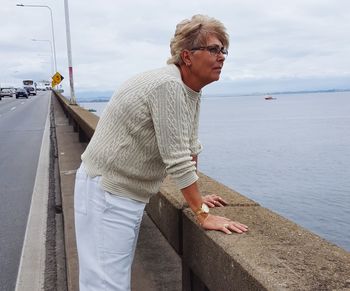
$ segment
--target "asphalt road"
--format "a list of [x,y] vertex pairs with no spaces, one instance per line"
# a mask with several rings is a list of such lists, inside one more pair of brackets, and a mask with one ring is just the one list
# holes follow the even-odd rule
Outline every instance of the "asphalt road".
[[27,99],[20,99],[5,97],[0,102],[0,290],[5,291],[14,290],[16,281],[28,216],[33,190],[45,123],[49,108],[50,91],[38,92],[38,96],[32,96]]

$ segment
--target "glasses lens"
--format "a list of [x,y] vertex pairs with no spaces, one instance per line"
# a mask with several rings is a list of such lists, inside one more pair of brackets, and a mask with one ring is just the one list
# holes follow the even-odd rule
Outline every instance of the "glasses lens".
[[227,55],[228,53],[227,49],[226,49],[223,47],[221,47],[216,45],[214,46],[208,46],[207,49],[210,53],[212,55],[219,55],[220,53],[220,51],[223,55]]
[[220,53],[221,49],[219,46],[208,46],[207,49],[210,53],[212,55],[218,55]]

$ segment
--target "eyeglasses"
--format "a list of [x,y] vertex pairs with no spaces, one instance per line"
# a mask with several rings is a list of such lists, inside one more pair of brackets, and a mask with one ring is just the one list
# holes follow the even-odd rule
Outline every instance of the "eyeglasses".
[[192,48],[191,51],[201,50],[205,50],[209,52],[212,56],[217,56],[221,53],[225,56],[229,55],[228,54],[228,50],[225,48],[218,45],[212,45],[208,46],[205,46]]

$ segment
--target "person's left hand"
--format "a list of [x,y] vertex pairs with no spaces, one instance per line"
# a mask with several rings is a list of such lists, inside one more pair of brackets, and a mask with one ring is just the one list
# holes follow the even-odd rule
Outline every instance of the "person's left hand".
[[228,204],[223,198],[215,194],[210,194],[212,195],[208,195],[201,197],[203,198],[203,202],[209,207],[211,208],[216,207],[222,207]]

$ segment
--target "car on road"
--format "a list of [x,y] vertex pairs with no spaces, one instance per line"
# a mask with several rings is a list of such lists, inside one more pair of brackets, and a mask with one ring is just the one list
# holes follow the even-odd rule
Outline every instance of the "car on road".
[[28,95],[29,95],[27,91],[25,89],[19,88],[16,90],[16,99],[20,98],[21,97],[27,98],[28,100]]
[[7,96],[12,97],[14,93],[15,92],[11,89],[5,88],[1,88],[0,91],[0,97],[4,97]]
[[28,95],[37,95],[36,90],[34,87],[26,86],[23,88],[27,91]]

